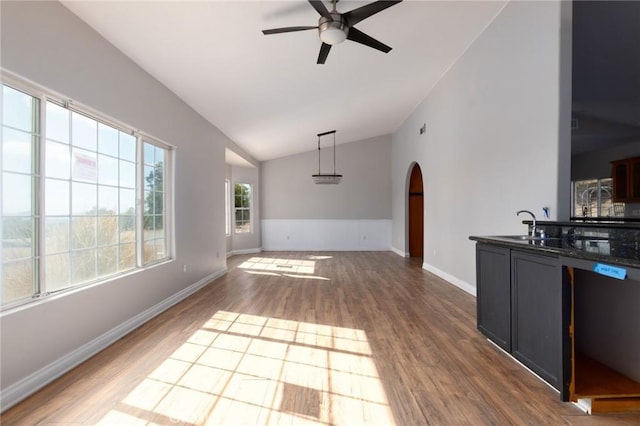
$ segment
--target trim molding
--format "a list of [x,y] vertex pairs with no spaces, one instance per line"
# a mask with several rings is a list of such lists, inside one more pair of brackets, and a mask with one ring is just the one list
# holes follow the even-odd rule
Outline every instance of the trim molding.
[[423,263],[422,268],[443,279],[449,283],[457,287],[474,296],[476,296],[476,287],[460,279],[437,268],[427,263]]
[[391,246],[391,251],[400,256],[403,257],[407,258],[410,257],[410,253],[401,251],[395,247]]
[[195,283],[142,312],[51,363],[8,387],[0,390],[1,412],[5,411],[80,364],[156,316],[181,301],[206,285],[227,273],[226,267],[201,279]]
[[230,257],[236,255],[245,254],[249,254],[260,253],[263,251],[262,248],[249,248],[251,249],[232,250],[227,253],[227,257]]

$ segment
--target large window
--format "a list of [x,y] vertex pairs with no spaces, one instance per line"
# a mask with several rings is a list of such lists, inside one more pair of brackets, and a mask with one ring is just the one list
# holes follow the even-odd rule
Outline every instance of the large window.
[[[166,224],[171,211],[168,207],[167,165],[170,161],[171,148],[150,138],[135,135],[133,131],[76,107],[71,108],[61,100],[36,96],[2,84],[2,223],[2,279],[0,287],[0,300],[3,307],[80,285],[90,283],[169,258],[169,233]],[[136,199],[143,199],[143,209],[137,206]]]
[[40,138],[39,131],[39,114],[40,104],[38,99],[7,86],[3,86],[2,91],[1,164],[2,174],[0,179],[2,195],[0,203],[2,217],[0,227],[2,236],[0,250],[2,252],[0,298],[3,304],[31,296],[36,285],[36,278],[38,273],[37,234],[38,203],[36,186],[39,173],[38,146]]
[[59,290],[136,267],[135,203],[136,195],[136,138],[117,129],[52,102],[46,102],[45,135],[46,139],[44,192],[45,196],[45,265],[44,282],[47,291]]
[[612,178],[604,178],[602,179],[594,179],[575,181],[573,183],[573,216],[578,217],[617,217],[624,216],[625,207],[625,203],[614,203],[612,199],[613,190],[612,189]]
[[235,233],[247,233],[251,232],[251,197],[252,189],[250,184],[244,183],[235,183],[234,187],[235,211]]

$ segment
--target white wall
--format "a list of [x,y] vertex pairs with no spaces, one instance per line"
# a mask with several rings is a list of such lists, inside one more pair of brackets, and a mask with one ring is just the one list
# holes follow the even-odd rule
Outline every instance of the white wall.
[[83,359],[205,282],[226,271],[224,223],[225,136],[76,17],[58,2],[1,2],[1,65],[6,69],[176,146],[175,167],[175,211],[176,257],[174,261],[63,295],[54,296],[2,314],[1,352],[2,366],[0,374],[3,409],[7,407]]
[[[424,267],[475,294],[475,244],[467,239],[471,235],[493,235],[525,233],[525,227],[515,213],[520,209],[528,209],[541,216],[543,207],[550,207],[552,219],[568,217],[570,159],[569,154],[570,68],[566,67],[567,27],[560,22],[566,17],[559,2],[510,2],[465,53],[393,136],[393,248],[400,253],[408,253],[406,232],[407,184],[410,167],[414,161],[421,165],[424,185]],[[426,122],[426,133],[420,137],[419,128]]]
[[[318,173],[318,155],[317,150],[268,161],[261,163],[262,210],[262,247],[268,250],[390,250],[391,243],[391,135],[387,135],[339,145],[336,149],[336,173],[344,175],[339,185],[317,185],[310,176]],[[333,173],[333,152],[331,146],[327,148],[322,144],[322,173]]]

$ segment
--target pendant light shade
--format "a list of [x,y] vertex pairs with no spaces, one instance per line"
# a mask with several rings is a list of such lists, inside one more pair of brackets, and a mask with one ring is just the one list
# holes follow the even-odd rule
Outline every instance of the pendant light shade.
[[[316,184],[338,184],[341,182],[342,174],[336,174],[336,169],[335,140],[335,136],[336,130],[330,131],[318,134],[318,173],[311,176]],[[321,154],[320,156],[321,144],[320,146],[321,137],[329,134],[333,134],[333,174],[322,173],[321,170]]]

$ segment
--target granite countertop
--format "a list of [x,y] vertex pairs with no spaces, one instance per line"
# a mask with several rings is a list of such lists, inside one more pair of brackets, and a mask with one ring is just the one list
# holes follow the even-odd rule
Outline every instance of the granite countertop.
[[618,229],[617,232],[600,232],[594,235],[577,235],[570,233],[543,239],[518,239],[508,236],[470,236],[469,239],[474,241],[499,245],[512,248],[540,253],[601,262],[636,268],[640,268],[640,243],[636,233],[621,233]]
[[[585,228],[604,229],[619,229],[640,230],[640,219],[634,218],[627,218],[623,220],[611,218],[573,218],[569,221],[551,221],[537,220],[537,224],[540,226],[551,226],[574,227]],[[531,225],[533,221],[529,219],[526,219],[521,222],[527,225]]]

